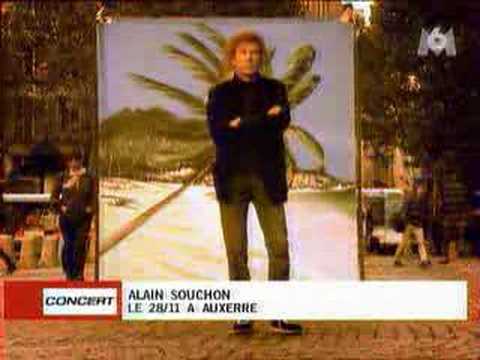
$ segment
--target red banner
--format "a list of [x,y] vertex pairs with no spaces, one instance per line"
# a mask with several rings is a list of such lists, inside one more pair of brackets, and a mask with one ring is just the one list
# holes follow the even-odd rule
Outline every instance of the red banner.
[[[4,319],[60,319],[83,320],[102,319],[106,320],[121,319],[122,300],[121,302],[121,282],[117,281],[85,282],[77,281],[4,281]],[[108,299],[109,305],[108,314],[100,308]],[[92,291],[97,291],[101,295],[91,295]],[[108,297],[101,294],[106,291],[110,291]],[[46,293],[50,294],[48,298],[43,299]],[[95,313],[96,305],[99,313]],[[61,294],[56,298],[55,293]],[[53,307],[54,312],[50,311]]]

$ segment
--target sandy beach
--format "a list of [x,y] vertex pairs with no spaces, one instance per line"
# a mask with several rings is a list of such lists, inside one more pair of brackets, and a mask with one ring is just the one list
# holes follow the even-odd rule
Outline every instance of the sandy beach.
[[[225,249],[221,232],[219,211],[213,187],[204,185],[195,185],[190,187],[171,203],[163,208],[138,229],[103,256],[100,261],[100,277],[104,279],[145,280],[227,280]],[[303,190],[289,192],[289,201],[285,204],[292,266],[292,278],[298,280],[332,279],[337,280],[359,279],[354,194],[352,190],[324,192]],[[113,187],[111,181],[101,183],[101,215],[100,244],[117,229],[181,186],[177,184],[116,180]],[[248,217],[249,257],[252,278],[260,280],[267,279],[267,256],[263,237],[254,208],[251,204]]]

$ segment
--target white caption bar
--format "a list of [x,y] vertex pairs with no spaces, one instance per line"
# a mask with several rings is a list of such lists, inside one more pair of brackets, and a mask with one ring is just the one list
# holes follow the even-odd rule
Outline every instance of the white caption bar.
[[467,320],[467,281],[370,281],[308,282],[292,281],[287,282],[126,282],[122,284],[123,292],[123,319],[134,320],[151,320],[155,319],[172,320],[183,320],[256,319],[261,320],[276,319],[319,320]]
[[69,315],[117,315],[117,290],[114,288],[45,288],[43,291],[43,314],[60,316]]

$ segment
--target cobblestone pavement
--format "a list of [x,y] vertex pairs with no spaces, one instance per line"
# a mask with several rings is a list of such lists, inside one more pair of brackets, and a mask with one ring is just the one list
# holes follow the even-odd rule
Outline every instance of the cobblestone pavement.
[[[27,281],[36,280],[50,280],[61,281],[65,280],[65,276],[62,269],[58,267],[53,268],[45,268],[23,269],[18,269],[10,275],[5,275],[0,279],[5,280],[29,280]],[[94,264],[86,264],[84,276],[85,276],[86,281],[90,281],[94,279]]]
[[480,326],[451,323],[408,323],[376,322],[354,323],[348,322],[304,323],[306,334],[299,337],[288,337],[271,333],[266,323],[258,323],[256,334],[247,337],[228,335],[228,324],[221,322],[200,322],[194,323],[166,322],[85,322],[45,321],[39,322],[29,321],[11,321],[7,327],[7,351],[8,359],[189,359],[236,359],[240,360],[261,359],[480,359]]
[[392,257],[373,256],[365,259],[365,273],[367,279],[397,280],[410,279],[468,279],[470,293],[469,322],[393,322],[389,321],[381,322],[304,322],[306,333],[302,336],[289,337],[272,333],[265,322],[257,322],[255,334],[248,336],[235,336],[228,334],[229,322],[157,322],[83,321],[79,322],[57,321],[6,321],[7,359],[188,359],[192,360],[221,359],[246,360],[261,359],[474,359],[480,359],[480,324],[478,315],[480,263],[478,259],[463,259],[448,265],[438,265],[435,258],[433,267],[423,270],[413,263],[401,268],[392,268]]

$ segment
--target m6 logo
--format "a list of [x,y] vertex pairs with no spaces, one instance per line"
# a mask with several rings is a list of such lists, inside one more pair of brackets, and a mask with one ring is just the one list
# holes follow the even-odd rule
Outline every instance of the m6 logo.
[[454,33],[452,27],[445,33],[440,32],[440,27],[436,27],[429,33],[423,28],[422,31],[418,51],[418,55],[423,57],[428,55],[429,51],[432,51],[438,57],[444,50],[448,57],[452,57],[456,56],[456,51],[455,38]]

